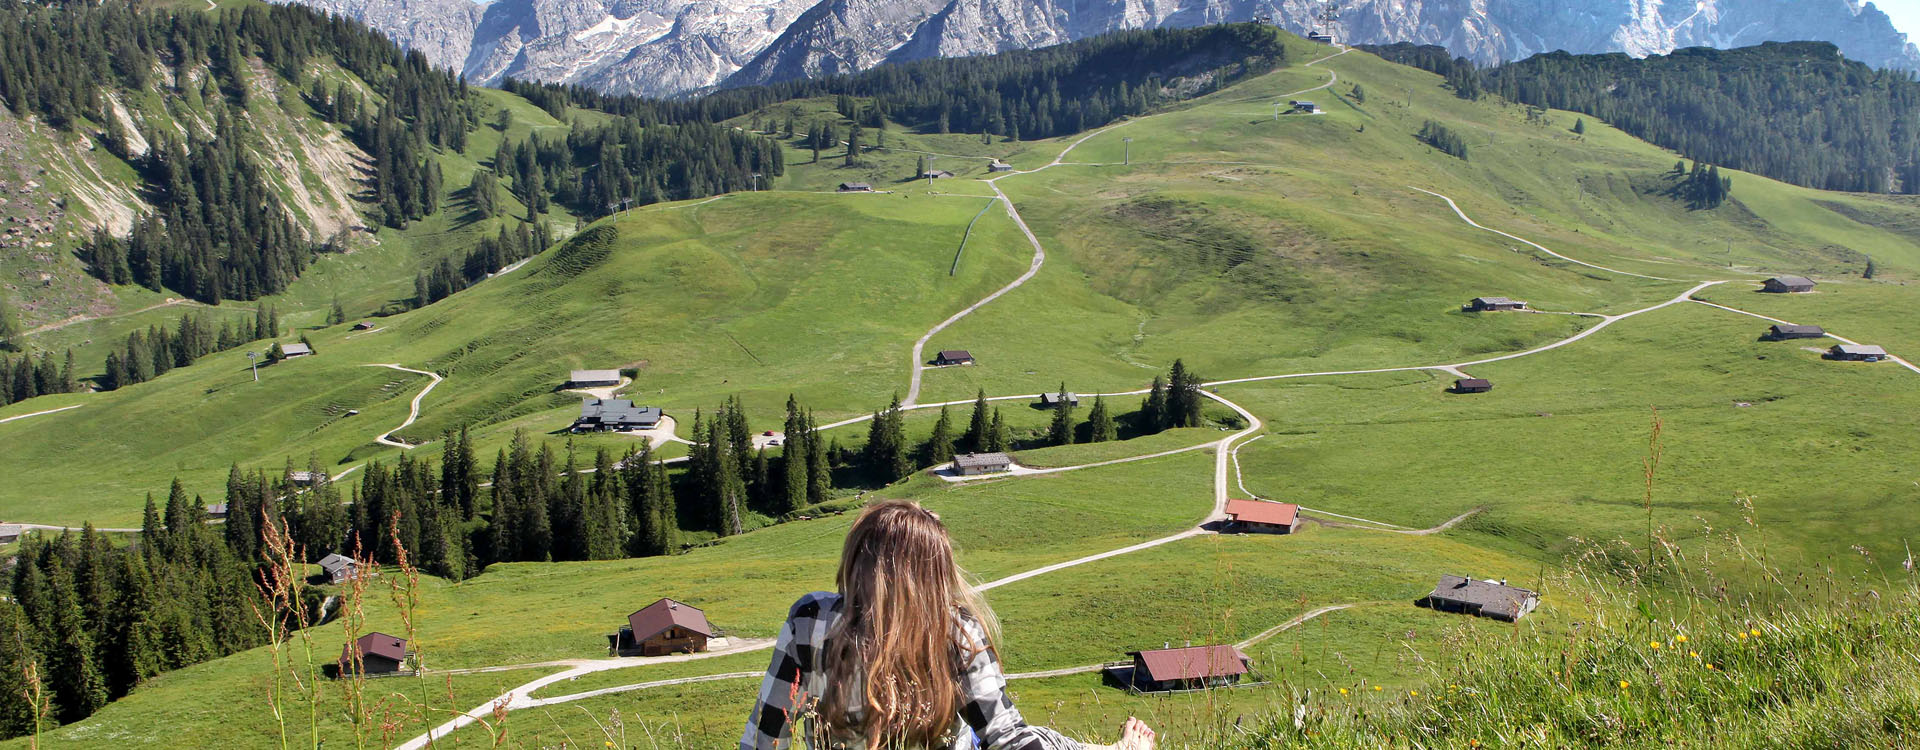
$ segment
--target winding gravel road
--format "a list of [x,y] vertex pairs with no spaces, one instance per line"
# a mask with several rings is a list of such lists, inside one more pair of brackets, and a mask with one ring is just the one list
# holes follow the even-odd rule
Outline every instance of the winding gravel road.
[[421,401],[444,379],[437,373],[405,367],[397,364],[384,363],[363,365],[367,367],[381,367],[428,376],[433,380],[426,386],[411,400],[408,417],[402,424],[376,437],[378,443],[408,450],[414,449],[415,445],[392,439],[392,434],[413,424],[419,416]]

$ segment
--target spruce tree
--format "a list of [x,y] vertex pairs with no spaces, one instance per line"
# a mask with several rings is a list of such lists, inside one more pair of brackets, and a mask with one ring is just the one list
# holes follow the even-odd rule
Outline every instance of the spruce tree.
[[920,179],[926,177],[928,169],[927,161],[924,155],[920,155],[917,160],[915,173],[912,179]]
[[1090,442],[1105,442],[1114,440],[1118,437],[1115,423],[1102,397],[1096,396],[1089,416],[1090,432]]
[[332,326],[344,323],[346,317],[337,293],[333,298],[329,313],[327,320],[327,325]]
[[725,434],[724,420],[718,414],[710,424],[709,444],[712,448],[714,480],[711,500],[719,520],[716,532],[722,536],[736,535],[744,532],[744,516],[747,488],[741,475],[739,460],[733,453],[733,449]]
[[14,339],[19,335],[19,329],[10,306],[0,299],[0,350],[11,351],[19,351],[20,347]]
[[923,448],[923,464],[930,466],[937,466],[951,461],[954,455],[954,441],[949,406],[943,405],[931,435]]
[[966,450],[970,452],[980,452],[991,450],[987,447],[990,437],[990,422],[989,405],[984,389],[980,389],[975,402],[968,429],[962,441]]
[[1167,384],[1161,376],[1156,375],[1140,410],[1141,429],[1145,432],[1158,432],[1167,429],[1169,425],[1169,417]]
[[994,408],[983,451],[988,452],[1003,452],[1009,450],[1011,441],[1009,429],[1005,423],[999,408]]
[[807,500],[808,504],[818,504],[826,501],[832,486],[831,468],[826,443],[820,437],[815,419],[809,410],[807,418],[807,428],[806,455],[808,467],[808,477]]
[[781,448],[781,467],[783,478],[784,501],[776,510],[781,513],[789,513],[807,503],[808,472],[806,448],[809,437],[806,433],[806,422],[795,397],[790,394],[787,404],[783,435],[784,442]]
[[1584,118],[1577,119],[1572,131],[1575,135],[1584,135],[1586,132],[1586,127]]
[[1063,382],[1060,387],[1054,407],[1049,433],[1049,445],[1067,445],[1073,442],[1074,421],[1073,416],[1073,407],[1069,399],[1069,395]]
[[1877,272],[1877,267],[1873,258],[1868,255],[1865,268],[1863,272],[1863,278],[1870,280],[1874,278]]

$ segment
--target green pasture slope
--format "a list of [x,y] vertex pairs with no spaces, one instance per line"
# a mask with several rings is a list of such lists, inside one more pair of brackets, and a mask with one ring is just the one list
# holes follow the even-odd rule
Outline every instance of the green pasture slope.
[[[1137,389],[1178,356],[1211,379],[1460,363],[1541,347],[1596,325],[1590,316],[1459,313],[1471,296],[1513,295],[1548,311],[1625,314],[1673,299],[1702,280],[1728,280],[1700,296],[1905,351],[1920,253],[1910,201],[1809,191],[1738,173],[1726,207],[1691,213],[1660,192],[1675,157],[1588,119],[1585,137],[1570,132],[1575,115],[1456,100],[1434,76],[1354,52],[1305,68],[1319,47],[1297,44],[1294,66],[1088,138],[1058,167],[999,181],[1048,252],[1034,279],[932,338],[927,349],[970,348],[981,363],[926,372],[923,403],[1069,388],[1082,393]],[[1881,580],[1920,525],[1912,515],[1911,428],[1920,375],[1894,365],[1830,363],[1797,343],[1758,342],[1766,322],[1683,300],[1546,353],[1465,368],[1497,385],[1488,395],[1445,394],[1451,375],[1432,370],[1235,383],[1216,390],[1265,422],[1237,456],[1247,490],[1317,510],[1418,529],[1479,509],[1452,531],[1426,536],[1311,525],[1295,537],[1195,537],[1009,584],[988,594],[1006,622],[1005,658],[1014,671],[1079,667],[1166,643],[1240,641],[1321,606],[1351,605],[1249,647],[1261,672],[1282,686],[1164,698],[1129,697],[1084,674],[1014,683],[1028,717],[1105,740],[1125,714],[1152,717],[1169,739],[1199,741],[1228,718],[1289,707],[1298,687],[1385,703],[1424,689],[1422,665],[1473,634],[1564,633],[1594,616],[1585,592],[1556,573],[1571,555],[1646,543],[1641,466],[1655,407],[1664,421],[1664,454],[1650,512],[1655,531],[1694,561],[1763,546],[1775,565]],[[70,398],[84,408],[0,425],[11,446],[57,434],[64,447],[5,459],[0,515],[108,519],[137,517],[139,494],[177,474],[212,493],[230,461],[271,467],[313,451],[330,467],[396,452],[367,444],[398,421],[425,378],[361,365],[386,361],[445,374],[406,437],[420,441],[469,422],[493,445],[518,428],[544,434],[566,425],[575,396],[552,390],[569,367],[637,367],[632,393],[682,419],[737,392],[765,430],[791,391],[828,419],[867,413],[907,386],[909,346],[934,324],[1020,275],[1033,251],[1001,206],[985,213],[955,277],[947,275],[961,233],[985,199],[929,195],[921,184],[889,195],[818,195],[848,171],[823,155],[822,166],[794,163],[786,189],[635,210],[596,223],[524,268],[356,337],[340,328],[313,332],[321,356],[273,367],[255,387],[230,354],[114,394]],[[434,666],[464,668],[596,657],[623,615],[661,595],[697,604],[732,635],[770,637],[795,596],[828,586],[850,514],[768,527],[675,557],[588,563],[499,565],[465,583],[424,582],[418,641]],[[1198,450],[1108,467],[956,486],[921,475],[878,494],[922,500],[948,520],[968,569],[984,581],[1181,532],[1212,506],[1214,452]],[[737,737],[754,681],[735,680],[649,690],[512,713],[510,744],[710,747]],[[154,710],[157,697],[197,702],[266,669],[259,650],[175,674],[46,739],[77,748],[112,726],[143,736],[212,742],[266,725],[265,705],[237,706],[220,722]],[[1547,594],[1541,609],[1517,627],[1439,615],[1411,606],[1441,572],[1505,578]],[[1224,437],[1218,431],[1185,431],[1123,444],[1030,451],[1028,461],[1051,466],[1169,450]],[[541,695],[755,668],[751,655],[624,670],[542,690]],[[1451,195],[1474,220],[1634,277],[1578,265],[1470,226],[1419,187]],[[1413,136],[1431,118],[1469,135],[1470,162],[1431,150]],[[1338,86],[1309,94],[1328,114],[1273,119],[1270,104],[1338,73]],[[1754,280],[1788,271],[1824,281],[1816,295],[1753,295]],[[133,409],[180,415],[169,431],[113,430],[110,420]],[[1078,136],[1007,151],[1022,168],[1041,168]],[[71,455],[105,455],[97,475],[41,467]],[[285,413],[228,437],[234,419],[275,405]],[[395,628],[399,617],[382,600],[369,606],[372,627]],[[1046,416],[1011,400],[997,404],[1032,429]],[[359,417],[323,422],[334,404],[362,408]],[[1737,563],[1727,585],[1761,591]],[[914,413],[909,431],[930,429],[930,410]],[[469,727],[454,736],[484,746],[485,731]],[[1879,266],[1876,280],[1859,279],[1866,254]],[[331,626],[319,632],[323,652],[342,638]]]

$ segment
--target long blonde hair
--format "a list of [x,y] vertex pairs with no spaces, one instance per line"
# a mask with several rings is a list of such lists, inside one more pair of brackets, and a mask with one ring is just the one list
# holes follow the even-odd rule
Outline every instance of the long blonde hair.
[[[951,539],[937,516],[913,502],[890,500],[868,506],[854,523],[844,545],[837,581],[843,604],[842,614],[827,636],[824,657],[826,682],[819,706],[820,719],[830,735],[863,737],[869,749],[883,747],[933,747],[946,738],[964,701],[959,672],[979,652],[990,649],[997,630],[994,618],[955,563]],[[977,643],[960,624],[961,617],[974,619],[988,638]],[[859,689],[860,718],[851,718],[853,689]]]

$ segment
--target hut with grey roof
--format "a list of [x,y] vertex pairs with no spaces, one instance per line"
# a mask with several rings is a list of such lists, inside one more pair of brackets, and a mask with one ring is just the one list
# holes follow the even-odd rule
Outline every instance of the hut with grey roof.
[[1888,358],[1889,354],[1884,348],[1874,345],[1840,344],[1832,347],[1826,356],[1830,359],[1841,361],[1879,362]]
[[1010,471],[1013,461],[1007,453],[991,452],[993,453],[982,453],[960,454],[953,459],[952,468],[955,474],[965,476],[973,476]]
[[1421,600],[1421,604],[1436,610],[1474,615],[1509,621],[1516,621],[1534,609],[1538,605],[1539,594],[1533,591],[1507,585],[1505,581],[1479,580],[1460,576],[1442,575],[1433,591]]
[[1811,292],[1815,286],[1815,282],[1805,277],[1799,276],[1779,276],[1765,280],[1763,284],[1763,291],[1771,293],[1800,293]]
[[1522,310],[1526,308],[1528,302],[1511,299],[1506,297],[1476,297],[1462,307],[1463,311],[1474,312]]
[[1778,324],[1769,327],[1768,331],[1765,336],[1766,340],[1778,341],[1794,339],[1806,339],[1821,338],[1826,335],[1823,329],[1819,326],[1790,324]]
[[583,370],[571,370],[568,382],[569,387],[591,387],[617,385],[621,382],[621,375],[619,369],[581,369]]
[[580,416],[570,428],[575,432],[648,430],[657,427],[663,417],[661,408],[651,406],[636,406],[630,399],[604,399],[589,398],[583,399]]

